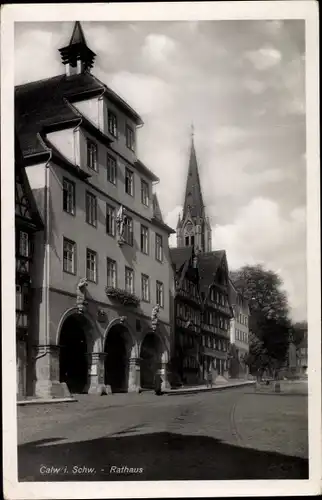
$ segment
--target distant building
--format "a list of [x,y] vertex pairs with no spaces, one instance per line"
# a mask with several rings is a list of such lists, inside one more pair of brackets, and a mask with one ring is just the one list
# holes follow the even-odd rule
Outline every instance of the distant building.
[[164,223],[153,186],[159,179],[137,156],[137,129],[143,125],[141,117],[120,97],[90,73],[96,56],[87,45],[80,23],[76,22],[69,44],[59,51],[66,70],[63,75],[19,86],[15,90],[16,122],[26,164],[29,181],[45,224],[45,233],[35,241],[35,278],[32,284],[34,295],[32,329],[34,349],[33,362],[28,372],[33,382],[31,393],[44,397],[61,396],[70,393],[112,391],[135,391],[153,386],[156,372],[160,372],[166,385],[171,346],[170,301],[173,283],[167,237],[174,231]]
[[231,378],[247,377],[249,370],[244,360],[249,351],[249,322],[250,312],[249,310],[248,301],[239,293],[231,280],[229,280],[229,284],[230,300],[233,311],[233,316],[230,321],[230,341],[231,345],[230,356],[230,366],[229,370]]
[[28,391],[27,382],[27,366],[32,357],[32,352],[31,313],[34,300],[33,291],[34,264],[33,260],[34,248],[34,236],[36,232],[43,230],[43,222],[37,209],[25,170],[24,161],[17,135],[15,135],[15,226],[16,248],[16,348],[17,356],[16,360],[17,364],[17,397],[20,399],[25,397]]
[[[225,250],[212,251],[211,228],[204,206],[193,135],[192,136],[183,210],[183,214],[179,218],[177,226],[177,249],[171,249],[172,255],[179,259],[187,256],[188,268],[195,268],[198,275],[198,301],[201,300],[201,324],[187,321],[187,316],[183,317],[184,327],[180,324],[183,305],[179,299],[177,313],[180,317],[176,319],[175,333],[176,345],[185,345],[187,354],[184,363],[184,381],[196,380],[200,383],[204,383],[210,370],[217,375],[228,376],[229,326],[232,310],[230,306],[228,282],[229,276]],[[197,294],[194,300],[194,308],[198,311],[197,316],[199,322],[199,308],[196,309]],[[187,294],[184,301],[191,301]],[[198,347],[198,356],[195,354]]]

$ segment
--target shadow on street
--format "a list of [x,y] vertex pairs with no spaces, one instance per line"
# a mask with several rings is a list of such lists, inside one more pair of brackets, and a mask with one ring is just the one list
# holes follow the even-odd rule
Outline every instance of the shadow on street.
[[[205,436],[194,436],[165,432],[146,434],[134,434],[139,431],[139,427],[129,427],[125,434],[86,441],[67,443],[64,438],[46,439],[18,446],[18,473],[19,481],[98,481],[151,480],[227,480],[250,479],[308,479],[308,460],[272,452],[261,451],[249,448],[244,448],[224,443],[219,440]],[[143,468],[143,473],[117,473],[122,466],[138,469]],[[95,468],[95,471],[87,471],[83,468]],[[112,473],[111,466],[116,467]],[[50,469],[55,466],[56,470]]]

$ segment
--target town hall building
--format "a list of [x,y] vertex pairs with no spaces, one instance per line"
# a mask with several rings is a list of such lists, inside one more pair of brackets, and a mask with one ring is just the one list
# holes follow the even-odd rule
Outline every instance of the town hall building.
[[168,384],[167,373],[171,347],[171,324],[170,303],[174,285],[168,242],[169,235],[174,232],[164,221],[153,187],[160,179],[137,157],[137,129],[144,124],[139,114],[114,92],[91,73],[96,54],[88,47],[80,22],[76,22],[69,44],[59,50],[65,72],[55,77],[18,86],[15,90],[15,120],[28,178],[45,229],[34,236],[34,277],[31,284],[33,296],[29,330],[32,353],[27,369],[28,386],[27,394],[42,397],[58,397],[76,393],[128,392],[153,387],[156,372],[162,375],[164,386]]

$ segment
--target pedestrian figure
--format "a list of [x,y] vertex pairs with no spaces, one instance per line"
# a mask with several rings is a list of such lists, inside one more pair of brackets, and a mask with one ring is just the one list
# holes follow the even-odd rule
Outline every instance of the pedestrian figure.
[[213,382],[212,372],[210,369],[207,375],[207,388],[212,388]]
[[155,385],[154,383],[155,388],[154,388],[156,396],[157,395],[161,395],[162,393],[162,380],[161,375],[157,372],[155,376]]

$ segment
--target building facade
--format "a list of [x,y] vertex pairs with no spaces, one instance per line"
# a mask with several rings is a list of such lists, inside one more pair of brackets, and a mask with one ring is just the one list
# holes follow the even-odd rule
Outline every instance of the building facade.
[[155,373],[160,370],[166,386],[171,344],[170,299],[174,286],[167,238],[173,231],[164,223],[153,186],[159,179],[137,158],[137,129],[143,125],[142,119],[129,105],[90,72],[96,56],[87,46],[81,26],[77,21],[69,45],[59,50],[66,73],[53,78],[16,87],[16,121],[25,159],[29,181],[45,224],[44,236],[39,236],[35,246],[35,279],[32,286],[35,297],[32,318],[34,353],[29,392],[40,396],[60,396],[71,393],[135,391],[153,386]]
[[231,345],[229,369],[229,375],[233,378],[242,378],[247,377],[249,372],[248,367],[245,362],[245,358],[249,351],[249,318],[250,314],[248,302],[237,290],[230,279],[229,284],[230,300],[233,312],[233,316],[230,321],[230,341]]
[[[210,223],[204,206],[198,166],[193,136],[192,136],[183,210],[182,216],[179,216],[177,227],[177,249],[171,251],[183,255],[185,250],[194,256],[193,261],[198,273],[198,287],[201,304],[200,315],[200,324],[192,326],[191,321],[185,322],[185,327],[179,326],[177,320],[175,328],[176,344],[186,343],[190,346],[185,363],[192,363],[190,370],[191,376],[185,375],[184,380],[198,379],[198,383],[204,383],[210,371],[216,376],[228,376],[228,358],[230,337],[229,332],[229,326],[232,310],[230,305],[228,281],[229,277],[226,253],[222,250],[212,251],[212,236]],[[198,352],[197,361],[189,361],[191,350],[196,351],[198,345]],[[193,343],[188,339],[198,337],[198,342]],[[186,341],[177,340],[185,337]]]
[[188,247],[170,249],[170,253],[174,271],[175,286],[174,307],[174,327],[176,334],[172,362],[173,369],[172,374],[176,374],[173,380],[173,385],[180,384],[187,384],[192,385],[200,383],[200,365],[201,329],[203,310],[200,289],[198,262],[192,246]]
[[33,271],[34,235],[43,229],[43,223],[41,219],[35,203],[25,170],[24,162],[17,135],[15,137],[15,231],[16,243],[15,247],[16,267],[16,357],[17,379],[17,397],[20,399],[25,397],[27,393],[27,366],[32,354],[31,333],[30,329],[32,304],[34,299],[32,291],[33,279],[34,275]]

